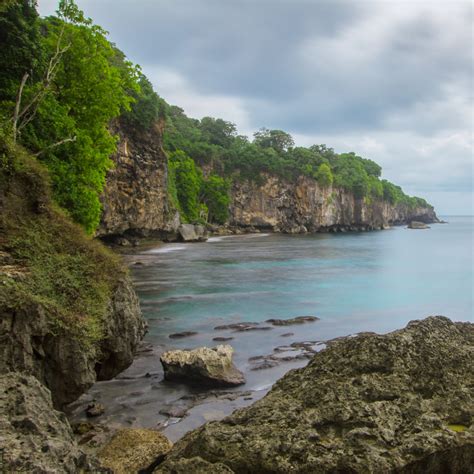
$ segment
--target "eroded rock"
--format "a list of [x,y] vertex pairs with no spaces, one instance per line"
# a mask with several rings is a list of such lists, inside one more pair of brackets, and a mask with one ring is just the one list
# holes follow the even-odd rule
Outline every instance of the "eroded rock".
[[313,316],[300,316],[296,317],[287,319],[269,319],[265,322],[270,323],[275,326],[285,326],[299,324],[303,324],[309,322],[314,322],[319,320],[320,318]]
[[361,335],[335,342],[316,355],[305,368],[291,371],[276,383],[267,396],[250,407],[238,411],[221,421],[209,423],[190,433],[177,443],[158,472],[172,472],[174,466],[180,466],[186,458],[191,470],[196,455],[210,463],[222,463],[234,472],[314,473],[345,472],[465,473],[470,471],[474,463],[474,392],[472,388],[474,377],[474,325],[469,323],[454,323],[443,317],[431,317],[421,321],[413,321],[404,329],[385,335]]
[[426,224],[427,223],[415,221],[411,221],[408,225],[408,228],[411,229],[428,229],[431,227]]
[[0,468],[1,472],[69,473],[74,474],[78,472],[99,472],[94,461],[90,458],[78,447],[69,424],[64,413],[57,411],[53,408],[50,391],[32,376],[12,372],[0,376],[0,433],[1,463]]
[[239,385],[245,383],[244,375],[235,366],[232,361],[233,349],[230,345],[219,345],[213,348],[201,347],[194,350],[174,350],[166,352],[161,356],[160,360],[164,369],[164,375],[166,380],[179,381],[194,384],[204,384],[212,386],[230,386]]

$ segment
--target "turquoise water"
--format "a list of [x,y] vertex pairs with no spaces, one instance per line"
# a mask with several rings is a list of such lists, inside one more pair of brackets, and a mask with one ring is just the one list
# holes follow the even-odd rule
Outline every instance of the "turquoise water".
[[[305,337],[322,339],[360,331],[384,332],[404,326],[408,321],[435,314],[443,314],[455,320],[473,320],[473,217],[448,217],[449,224],[432,225],[430,230],[412,230],[400,227],[384,231],[347,234],[285,235],[258,235],[215,238],[209,242],[197,244],[170,244],[141,254],[144,266],[133,266],[133,274],[145,316],[150,320],[149,341],[169,345],[168,333],[189,330],[210,333],[215,325],[233,321],[263,321],[269,318],[287,318],[300,315],[317,315],[322,322],[304,326]],[[204,338],[199,337],[172,343],[187,346]],[[265,343],[270,335],[258,335]]]
[[[255,363],[248,359],[255,356],[274,354],[274,348],[304,341],[322,341],[363,331],[387,332],[405,326],[408,321],[442,313],[454,320],[473,321],[473,217],[448,217],[449,224],[432,225],[429,230],[412,230],[401,227],[367,233],[299,235],[259,234],[213,238],[204,244],[157,244],[151,248],[139,249],[127,257],[149,328],[146,338],[149,348],[137,358],[129,369],[112,381],[98,383],[73,407],[73,419],[84,419],[84,407],[93,398],[107,406],[106,414],[94,421],[112,426],[159,427],[174,442],[186,432],[210,420],[220,419],[239,407],[247,405],[264,395],[272,384],[289,370],[307,364],[307,359],[287,361],[269,369],[253,370]],[[251,391],[251,395],[240,392],[236,400],[217,399],[205,390],[164,381],[159,356],[167,349],[216,345],[215,336],[234,337],[229,343],[235,348],[234,362],[245,374],[247,383],[233,391]],[[265,326],[268,318],[288,318],[313,314],[321,319],[317,322],[252,332],[216,331],[215,326],[238,321],[258,322]],[[172,419],[160,413],[164,406],[179,406],[185,397],[197,395],[201,398],[183,419]],[[182,339],[170,339],[169,334],[194,330],[198,335]],[[287,337],[280,337],[287,332],[294,333]]]

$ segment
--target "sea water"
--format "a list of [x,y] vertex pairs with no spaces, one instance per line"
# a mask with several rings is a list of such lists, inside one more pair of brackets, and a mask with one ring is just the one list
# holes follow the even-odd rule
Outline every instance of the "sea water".
[[[442,314],[454,320],[473,321],[473,217],[445,217],[449,224],[435,224],[425,230],[413,230],[401,227],[371,232],[303,235],[257,234],[211,238],[207,242],[190,244],[159,244],[127,255],[144,316],[148,320],[149,330],[146,339],[151,348],[151,355],[139,358],[126,373],[114,381],[96,384],[88,396],[101,400],[108,406],[108,422],[148,427],[169,425],[164,432],[174,439],[209,419],[217,419],[250,402],[239,400],[223,403],[205,399],[182,420],[168,420],[159,413],[161,405],[173,403],[190,391],[185,385],[162,382],[159,354],[171,348],[190,349],[195,347],[217,345],[212,339],[217,336],[234,337],[229,343],[235,350],[235,363],[247,376],[247,384],[240,389],[254,391],[253,399],[263,396],[274,381],[292,368],[305,365],[301,360],[254,372],[249,357],[272,354],[276,347],[302,341],[322,342],[335,337],[366,331],[384,333],[404,326],[411,320]],[[319,321],[300,325],[276,327],[266,331],[240,332],[214,330],[216,326],[237,322],[254,322],[269,326],[265,321],[271,318],[285,319],[305,315],[318,316]],[[168,335],[184,331],[198,332],[196,336],[171,340]],[[290,331],[294,335],[281,337]]]

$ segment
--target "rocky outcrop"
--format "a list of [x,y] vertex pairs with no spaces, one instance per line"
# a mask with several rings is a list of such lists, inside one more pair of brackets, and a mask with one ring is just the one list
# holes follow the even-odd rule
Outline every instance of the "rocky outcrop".
[[117,135],[119,139],[117,151],[113,156],[114,168],[109,171],[106,178],[106,185],[101,199],[103,210],[100,226],[97,232],[98,236],[111,239],[118,236],[155,236],[165,238],[176,237],[176,232],[179,225],[179,216],[172,207],[168,198],[167,159],[162,147],[162,124],[158,123],[150,130],[140,130],[129,125],[123,119],[112,126],[112,132]]
[[179,472],[184,462],[189,472],[206,462],[210,473],[214,464],[222,464],[233,473],[333,473],[337,472],[458,473],[470,472],[474,463],[474,323],[454,323],[443,317],[431,317],[421,321],[412,321],[406,328],[386,335],[366,334],[335,341],[316,355],[305,368],[291,371],[276,383],[267,396],[250,407],[239,410],[222,421],[209,423],[190,433],[177,443],[157,473]]
[[53,410],[50,392],[33,377],[15,373],[0,375],[0,468],[1,472],[57,473],[100,472],[94,462],[89,459],[77,445],[70,426],[64,413]]
[[403,205],[394,206],[383,200],[374,200],[369,203],[363,199],[356,199],[352,193],[333,187],[322,187],[313,179],[301,176],[295,183],[287,182],[273,176],[265,176],[265,182],[260,185],[247,181],[234,183],[232,191],[231,216],[231,224],[240,227],[252,227],[290,233],[381,229],[391,225],[402,224],[415,220],[427,223],[438,221],[436,215],[432,207],[411,209]]
[[51,317],[41,305],[30,302],[15,309],[11,309],[1,314],[0,325],[0,372],[19,371],[33,375],[51,390],[55,407],[60,407],[75,400],[91,386],[97,379],[110,379],[130,365],[133,360],[133,354],[145,331],[145,324],[140,312],[139,303],[129,278],[125,277],[118,282],[110,301],[108,310],[104,320],[104,336],[95,347],[85,347],[81,340],[67,332],[56,332],[51,325]]
[[416,221],[411,221],[410,223],[409,221],[408,228],[411,229],[429,229],[430,227],[426,224],[422,222]]
[[97,455],[101,465],[105,468],[109,469],[115,474],[125,474],[136,473],[149,468],[159,459],[171,449],[172,444],[165,436],[156,430],[142,429],[120,429],[107,444],[100,449]]
[[230,345],[219,345],[213,348],[202,347],[191,351],[183,350],[178,350],[168,351],[163,354],[160,359],[164,369],[164,375],[166,380],[177,381],[210,386],[233,386],[245,383],[245,379],[242,373],[235,366],[232,361],[233,349]]
[[186,224],[181,224],[178,229],[178,240],[186,242],[202,242],[207,240],[207,232],[204,226],[200,225]]

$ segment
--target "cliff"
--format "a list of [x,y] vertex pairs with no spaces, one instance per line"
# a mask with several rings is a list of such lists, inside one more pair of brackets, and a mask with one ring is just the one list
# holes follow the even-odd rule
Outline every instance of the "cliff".
[[117,152],[112,156],[114,167],[107,173],[105,190],[101,198],[103,210],[100,226],[97,231],[97,236],[110,238],[116,236],[150,236],[165,237],[171,234],[175,234],[179,224],[179,216],[170,203],[168,193],[167,158],[162,147],[162,124],[158,123],[150,130],[137,129],[122,119],[112,124],[111,130],[118,138]]
[[296,183],[291,183],[272,176],[265,176],[266,180],[262,185],[247,181],[234,183],[232,191],[231,224],[240,227],[252,227],[292,233],[336,230],[365,230],[380,229],[390,225],[404,224],[412,220],[429,223],[438,221],[432,207],[409,208],[405,205],[392,205],[386,201],[358,199],[351,193],[339,188],[319,186],[315,180],[305,177],[299,177]]
[[54,205],[51,199],[47,173],[40,164],[21,150],[6,146],[1,152],[5,159],[0,172],[0,372],[20,372],[33,375],[51,390],[54,406],[60,407],[76,399],[98,379],[109,379],[125,369],[133,360],[133,353],[145,330],[145,324],[140,312],[139,303],[126,270],[119,259],[98,242],[89,237]]
[[[393,205],[383,200],[358,199],[351,193],[341,188],[319,186],[316,180],[303,176],[292,182],[267,174],[261,174],[263,185],[252,181],[234,181],[232,186],[229,225],[241,228],[257,228],[279,232],[297,233],[304,232],[367,230],[380,229],[390,225],[405,224],[412,220],[430,223],[439,221],[432,207],[411,208],[403,204]],[[114,124],[113,130],[119,137],[118,151],[113,157],[115,167],[108,172],[106,188],[102,197],[103,215],[97,235],[108,240],[118,236],[153,236],[174,241],[178,237],[177,230],[180,224],[179,215],[173,208],[168,193],[167,157],[162,147],[162,125],[158,124],[150,131],[138,130],[121,120]],[[213,171],[209,166],[203,171],[207,175]]]
[[313,358],[305,368],[290,371],[276,383],[268,394],[248,408],[241,409],[219,422],[211,422],[188,434],[175,445],[166,460],[155,472],[164,473],[208,472],[223,473],[356,473],[360,472],[427,473],[469,473],[474,463],[474,394],[472,388],[474,377],[474,323],[454,323],[443,317],[431,317],[421,321],[412,321],[406,328],[386,335],[366,334],[335,341]]

